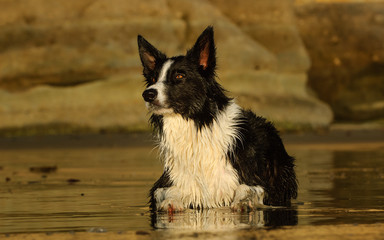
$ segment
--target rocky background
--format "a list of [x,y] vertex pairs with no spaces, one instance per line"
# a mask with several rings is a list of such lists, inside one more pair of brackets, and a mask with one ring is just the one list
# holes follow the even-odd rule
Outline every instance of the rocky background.
[[297,17],[297,25],[299,29],[312,63],[308,73],[309,84],[321,99],[331,106],[336,120],[349,121],[366,121],[384,117],[384,1],[358,1],[350,3],[335,3],[331,4],[321,3],[313,3],[298,5],[295,10]]
[[218,54],[218,71],[219,81],[241,105],[271,119],[281,130],[316,129],[327,127],[334,120],[360,121],[384,118],[384,1],[366,2],[321,3],[312,1],[270,0],[246,0],[242,1],[218,0],[76,0],[61,1],[41,0],[0,0],[0,134],[26,134],[148,130],[148,116],[141,94],[144,88],[141,65],[138,55],[136,38],[139,33],[161,50],[169,55],[184,54],[207,25],[214,25]]

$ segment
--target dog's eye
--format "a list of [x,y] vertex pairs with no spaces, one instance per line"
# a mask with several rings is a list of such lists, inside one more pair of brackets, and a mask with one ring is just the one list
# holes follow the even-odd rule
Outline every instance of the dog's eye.
[[152,83],[156,83],[156,79],[154,78],[152,78],[151,81]]
[[184,75],[182,74],[177,74],[175,78],[179,80],[183,79],[184,77]]

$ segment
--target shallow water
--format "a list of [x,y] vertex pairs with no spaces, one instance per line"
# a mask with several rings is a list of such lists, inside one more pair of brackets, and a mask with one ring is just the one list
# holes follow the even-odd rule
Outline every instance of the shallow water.
[[220,230],[252,228],[261,228],[290,225],[356,224],[384,222],[384,147],[340,150],[323,147],[312,147],[304,145],[291,145],[287,143],[287,150],[297,158],[297,173],[300,185],[299,196],[291,208],[269,208],[250,213],[234,213],[227,209],[218,209],[207,211],[197,211],[189,210],[184,213],[171,215],[165,214],[151,215],[146,204],[148,190],[161,173],[161,167],[155,152],[149,144],[133,144],[125,146],[111,144],[76,147],[32,147],[0,148],[0,233],[80,231],[102,232],[107,231],[150,230],[157,228],[212,230]]

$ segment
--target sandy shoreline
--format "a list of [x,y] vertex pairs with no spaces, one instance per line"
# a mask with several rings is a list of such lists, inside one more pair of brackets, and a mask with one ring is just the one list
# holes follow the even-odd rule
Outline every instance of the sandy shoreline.
[[300,226],[286,227],[275,229],[263,229],[236,231],[221,231],[217,232],[205,231],[176,231],[172,230],[162,231],[139,231],[117,232],[95,233],[82,232],[70,233],[52,233],[48,234],[44,233],[16,234],[1,234],[0,238],[11,240],[21,239],[28,240],[75,240],[73,239],[92,240],[103,239],[124,240],[128,239],[133,240],[160,239],[196,239],[200,238],[205,239],[288,239],[322,239],[320,240],[361,239],[369,240],[376,239],[384,239],[384,224],[379,223],[375,224],[345,225]]
[[[142,132],[140,133],[126,133],[104,134],[59,135],[28,136],[10,137],[0,137],[0,149],[46,148],[72,148],[95,147],[136,147],[154,145],[150,132]],[[281,134],[284,143],[292,147],[308,147],[316,149],[354,149],[379,148],[384,147],[384,128],[367,128],[339,127],[330,128],[329,131],[318,133],[311,132],[307,133],[285,133]]]
[[[210,231],[192,230],[163,230],[157,231],[153,230],[139,231],[111,231],[102,233],[88,232],[56,232],[0,234],[0,239],[51,240],[96,239],[144,239],[221,239],[323,239],[331,240],[352,239],[384,239],[384,223],[365,224],[368,222],[360,222],[364,224],[308,225],[304,224],[291,227],[284,227],[272,229],[266,228],[243,230]],[[12,153],[25,149],[28,154],[35,152],[49,152],[52,148],[54,153],[59,152],[65,152],[71,149],[85,148],[79,152],[86,154],[88,147],[92,152],[97,148],[105,148],[110,150],[104,155],[118,160],[117,156],[128,153],[133,149],[137,151],[137,156],[143,156],[153,144],[150,133],[138,133],[122,134],[94,134],[75,136],[76,135],[15,137],[11,138],[0,137],[0,150],[11,150],[6,152]],[[315,149],[364,151],[374,149],[384,150],[384,129],[343,129],[337,128],[324,133],[283,134],[282,137],[287,147],[291,150]],[[67,186],[66,182],[61,180],[71,177],[80,177],[73,172],[65,172],[66,168],[63,164],[62,170],[64,175],[50,175],[48,179],[38,181],[51,181]],[[17,180],[18,177],[25,182],[36,180],[36,176],[29,172],[27,166],[19,171],[18,176],[12,176],[12,180],[7,186]],[[350,175],[347,167],[342,168],[339,166],[338,172],[332,168],[326,170],[332,170],[330,181],[334,178],[339,182]],[[364,207],[356,222],[360,221],[360,217],[370,218]],[[97,179],[98,168],[91,168],[93,178]],[[319,177],[323,177],[327,180],[328,175],[318,171],[314,174]],[[2,172],[10,176],[10,168],[8,163]],[[370,174],[378,177],[383,176],[372,168]],[[110,172],[111,176],[107,175],[108,171],[103,173],[103,177],[109,179],[114,175],[114,171]],[[19,185],[12,185],[14,190],[21,186],[36,186],[27,184]],[[114,162],[115,166],[125,166],[129,163]],[[84,155],[75,155],[73,159],[84,159]],[[58,155],[53,154],[46,157],[45,161]],[[91,183],[86,179],[82,179],[85,185]],[[327,208],[320,208],[318,213],[324,212]],[[32,160],[39,159],[37,154]],[[301,210],[300,214],[309,214]],[[80,165],[87,169],[88,165]],[[113,152],[118,155],[109,155]],[[24,180],[23,173],[27,174]],[[337,175],[342,172],[346,175]],[[79,197],[78,202],[84,199]],[[369,165],[365,170],[370,170]],[[354,219],[348,223],[354,223]],[[352,206],[344,208],[347,210]],[[71,162],[68,166],[73,166]],[[325,216],[330,213],[325,212]],[[342,217],[347,214],[342,213]],[[348,215],[348,220],[352,216]],[[112,150],[108,148],[117,148]]]

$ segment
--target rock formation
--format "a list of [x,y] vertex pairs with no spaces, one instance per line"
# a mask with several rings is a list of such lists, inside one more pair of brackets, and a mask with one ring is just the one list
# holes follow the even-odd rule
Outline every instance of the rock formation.
[[53,132],[114,130],[137,131],[148,129],[146,108],[141,98],[143,87],[140,61],[138,57],[136,38],[139,33],[168,55],[184,54],[207,25],[214,25],[218,52],[218,71],[219,81],[243,106],[271,119],[282,129],[312,128],[325,127],[332,121],[332,113],[327,106],[307,93],[307,72],[310,66],[310,62],[296,26],[293,7],[290,0],[278,1],[243,1],[237,5],[233,1],[215,0],[208,1],[168,0],[131,1],[115,0],[83,0],[59,2],[47,0],[32,0],[18,1],[0,0],[0,77],[0,129],[11,132],[20,129],[34,129]]
[[384,118],[384,1],[362,1],[346,3],[317,3],[310,1],[304,4],[297,4],[296,9],[298,27],[313,64],[309,72],[309,84],[316,92],[320,98],[331,106],[337,120],[350,121],[361,121]]

